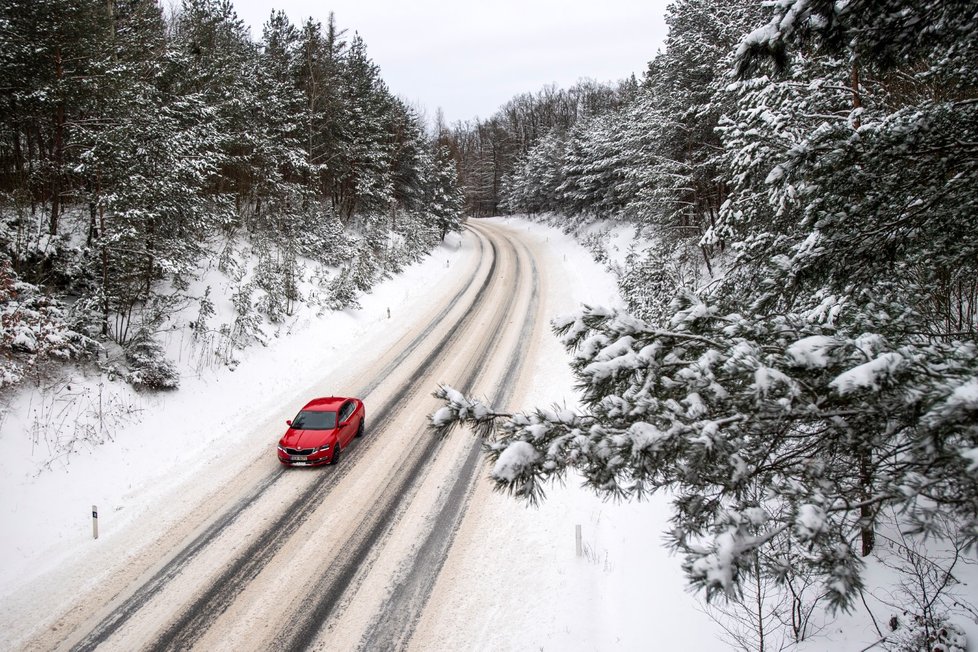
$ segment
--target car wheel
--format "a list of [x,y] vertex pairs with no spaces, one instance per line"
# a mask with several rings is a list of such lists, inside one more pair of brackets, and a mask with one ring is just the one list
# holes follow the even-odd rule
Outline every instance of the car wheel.
[[337,464],[340,458],[341,454],[341,447],[337,441],[336,447],[330,460],[329,465],[333,465]]
[[355,436],[359,438],[360,437],[362,437],[364,429],[364,422],[362,419],[359,424],[358,429]]

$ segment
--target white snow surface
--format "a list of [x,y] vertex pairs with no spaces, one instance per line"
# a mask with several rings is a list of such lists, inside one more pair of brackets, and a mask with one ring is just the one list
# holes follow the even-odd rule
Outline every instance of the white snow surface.
[[534,464],[541,456],[529,442],[517,441],[508,445],[502,452],[497,460],[492,472],[492,476],[501,480],[511,481],[518,477],[526,468]]
[[[63,573],[94,547],[122,539],[138,545],[142,539],[126,525],[156,509],[165,520],[168,500],[192,501],[217,485],[226,474],[219,460],[229,456],[273,455],[279,431],[268,432],[266,442],[245,441],[234,425],[277,415],[290,419],[308,398],[301,390],[351,362],[347,351],[366,338],[382,346],[401,335],[400,321],[437,303],[439,289],[462,256],[471,255],[453,234],[433,255],[360,298],[361,310],[319,315],[304,308],[263,345],[244,349],[234,370],[207,362],[186,331],[174,331],[166,346],[181,370],[181,387],[172,393],[137,393],[119,381],[78,374],[51,394],[29,387],[10,399],[0,414],[0,511],[4,523],[0,545],[0,615],[11,596],[40,578]],[[686,591],[679,561],[661,545],[669,511],[664,498],[636,504],[610,504],[581,489],[573,477],[566,486],[551,487],[544,505],[533,509],[494,492],[485,511],[493,521],[485,539],[484,559],[493,573],[459,588],[481,616],[458,633],[461,649],[634,650],[655,648],[716,650],[718,629],[698,608],[698,599]],[[556,314],[574,312],[581,303],[620,306],[614,278],[569,236],[556,229],[516,218],[498,220],[522,231],[549,252],[542,264],[550,277],[548,302]],[[577,405],[567,355],[556,339],[548,335],[526,407],[553,404]],[[112,421],[99,445],[82,444],[77,454],[52,459],[55,440],[68,436],[58,419],[72,419],[99,402],[112,408]],[[212,276],[218,320],[232,314]],[[575,528],[581,525],[585,555],[575,556]],[[100,537],[93,541],[91,507],[98,506]],[[517,615],[493,617],[505,605],[520,604]],[[89,569],[96,583],[101,569]]]
[[[145,545],[145,537],[128,526],[147,513],[166,520],[168,501],[195,501],[223,482],[236,464],[223,465],[220,459],[272,455],[280,430],[267,432],[267,441],[249,441],[235,425],[293,416],[309,397],[302,391],[335,371],[360,363],[349,353],[365,340],[384,347],[403,335],[409,316],[423,314],[440,299],[439,292],[462,257],[474,254],[454,235],[430,257],[360,298],[361,309],[319,316],[306,307],[269,338],[267,345],[247,348],[233,371],[222,365],[202,363],[207,357],[184,329],[175,329],[166,344],[181,370],[181,389],[167,393],[137,393],[121,382],[78,374],[46,392],[27,387],[0,408],[0,626],[14,593],[52,584],[38,580],[61,576],[95,548],[116,542]],[[531,509],[504,495],[492,492],[475,518],[481,519],[478,557],[458,580],[457,592],[464,597],[451,650],[715,650],[728,648],[720,627],[706,615],[699,599],[688,591],[678,558],[665,549],[663,533],[669,526],[668,496],[658,494],[644,502],[620,504],[604,501],[583,489],[572,475],[566,486],[550,487],[543,505]],[[519,230],[547,252],[538,263],[549,278],[544,299],[553,315],[572,313],[583,303],[620,308],[614,277],[572,238],[556,229],[518,218],[495,219]],[[522,406],[578,405],[567,354],[555,337],[546,337]],[[805,651],[860,650],[877,639],[864,613],[828,625],[821,636],[805,642]],[[54,457],[55,442],[92,432],[99,444],[82,444],[75,455]],[[881,373],[880,362],[838,381],[841,389],[871,385]],[[636,447],[658,446],[667,434],[637,424],[630,432]],[[611,265],[623,260],[630,230],[612,233],[608,250]],[[799,362],[820,365],[818,342],[798,347]],[[230,306],[211,277],[219,319],[229,316]],[[815,509],[799,515],[799,525],[818,529]],[[92,540],[91,506],[99,509],[100,538]],[[99,405],[103,406],[102,422],[76,420]],[[575,555],[575,529],[581,527],[584,555]],[[729,555],[733,540],[719,541],[717,556]],[[102,568],[84,569],[97,583]],[[720,582],[718,567],[701,569]],[[52,596],[52,604],[62,604],[68,596]],[[337,395],[353,388],[335,387]]]
[[904,358],[898,352],[886,352],[870,361],[852,368],[836,377],[829,385],[843,395],[862,389],[878,390],[882,382],[904,363]]
[[830,364],[829,350],[838,345],[838,341],[834,337],[816,335],[803,338],[789,345],[786,350],[786,354],[795,365],[808,368],[824,368]]

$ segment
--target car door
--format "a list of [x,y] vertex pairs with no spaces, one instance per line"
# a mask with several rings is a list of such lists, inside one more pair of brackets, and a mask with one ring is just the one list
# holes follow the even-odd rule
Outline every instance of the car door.
[[352,440],[355,432],[355,425],[350,418],[354,410],[354,405],[352,401],[348,401],[342,405],[338,415],[340,423],[340,438],[342,447],[346,448]]

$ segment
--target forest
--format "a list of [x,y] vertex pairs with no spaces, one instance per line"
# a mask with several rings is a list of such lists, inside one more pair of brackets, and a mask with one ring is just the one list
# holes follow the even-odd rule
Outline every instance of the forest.
[[332,14],[325,25],[311,19],[294,26],[282,11],[272,12],[256,43],[228,0],[185,0],[169,14],[156,0],[13,0],[0,4],[0,278],[0,389],[40,377],[48,367],[75,361],[93,362],[143,388],[172,389],[180,380],[156,338],[172,312],[199,303],[198,334],[208,332],[214,308],[211,293],[193,297],[187,286],[203,267],[216,266],[239,283],[233,297],[237,318],[210,335],[227,358],[260,336],[260,322],[281,323],[299,301],[311,301],[297,290],[307,260],[330,291],[316,300],[327,310],[355,304],[357,294],[425,253],[461,222],[461,197],[454,160],[437,135],[430,135],[421,114],[390,93],[361,38],[338,27]]
[[814,635],[813,614],[862,610],[868,557],[892,560],[903,617],[875,624],[883,648],[905,650],[964,650],[964,638],[950,614],[974,620],[975,609],[949,596],[958,569],[975,555],[978,530],[978,5],[965,1],[785,0],[778,2],[679,0],[668,8],[669,37],[641,78],[516,96],[488,120],[456,126],[451,134],[470,214],[529,213],[570,229],[583,221],[633,222],[653,244],[632,250],[618,278],[627,310],[588,307],[553,324],[569,353],[584,403],[580,411],[542,407],[507,415],[445,386],[435,393],[445,404],[432,418],[432,431],[444,436],[461,422],[483,436],[497,488],[533,504],[543,499],[548,484],[565,481],[571,468],[595,493],[622,501],[665,492],[674,511],[667,537],[693,586],[737,615],[728,633],[741,649],[775,649],[775,632],[792,645]]
[[[362,39],[329,21],[295,23],[273,11],[256,43],[227,0],[185,0],[171,13],[153,0],[5,0],[0,15],[0,392],[36,380],[60,364],[90,364],[141,389],[174,389],[180,380],[158,339],[173,312],[194,308],[193,330],[226,356],[263,338],[262,323],[283,323],[301,301],[332,311],[355,305],[357,294],[424,255],[467,217],[528,214],[569,229],[592,222],[635,224],[649,245],[632,249],[618,275],[624,310],[590,306],[553,324],[569,354],[583,401],[577,410],[540,407],[509,415],[443,386],[431,429],[443,437],[460,423],[482,435],[496,487],[532,504],[572,472],[600,495],[621,501],[666,493],[674,511],[667,536],[691,584],[727,615],[733,642],[747,650],[799,643],[817,634],[816,614],[859,611],[874,555],[900,579],[892,599],[905,611],[893,622],[873,622],[883,648],[906,651],[966,649],[956,618],[978,618],[976,607],[953,596],[958,570],[973,560],[978,541],[978,6],[971,0],[675,0],[667,10],[668,38],[640,77],[540,89],[513,97],[488,119],[434,126],[387,88]],[[216,326],[212,296],[189,291],[202,269],[215,267],[234,280],[234,321]],[[299,283],[312,280],[329,291],[304,295]]]

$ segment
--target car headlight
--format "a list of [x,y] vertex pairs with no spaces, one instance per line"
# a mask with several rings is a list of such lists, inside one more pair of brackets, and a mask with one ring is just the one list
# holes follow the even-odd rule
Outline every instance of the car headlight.
[[282,445],[278,445],[277,447],[278,451],[282,452],[283,453],[287,453]]
[[327,445],[322,446],[317,449],[317,452],[321,452],[326,451],[330,449],[330,445],[329,444],[325,444]]

